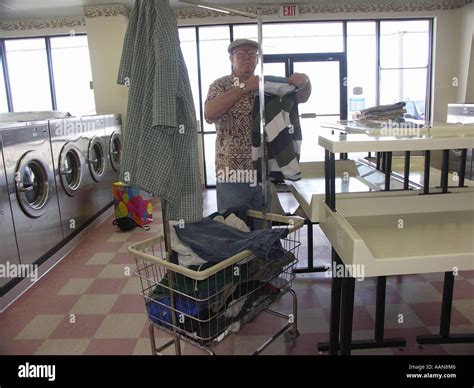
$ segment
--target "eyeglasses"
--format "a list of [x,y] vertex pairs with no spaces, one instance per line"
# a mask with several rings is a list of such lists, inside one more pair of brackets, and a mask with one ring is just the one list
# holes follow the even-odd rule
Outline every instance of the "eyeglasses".
[[257,55],[257,51],[255,50],[247,49],[249,50],[241,49],[239,50],[235,50],[233,53],[233,55],[237,55],[235,56],[240,59],[245,57],[246,56],[250,58],[255,58]]

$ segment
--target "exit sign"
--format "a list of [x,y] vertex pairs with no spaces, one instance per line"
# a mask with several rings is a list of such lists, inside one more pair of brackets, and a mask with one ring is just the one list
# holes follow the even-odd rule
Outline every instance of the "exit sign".
[[291,17],[298,16],[298,5],[282,5],[280,8],[280,16],[283,17]]

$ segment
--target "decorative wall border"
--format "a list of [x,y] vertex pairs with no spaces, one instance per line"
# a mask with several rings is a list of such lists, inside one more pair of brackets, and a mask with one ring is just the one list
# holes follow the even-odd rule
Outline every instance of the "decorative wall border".
[[[406,12],[423,11],[446,10],[461,8],[465,5],[472,3],[474,0],[438,0],[434,1],[426,0],[408,0],[384,2],[377,2],[373,0],[372,1],[360,3],[338,3],[324,2],[319,4],[299,3],[299,14],[324,14],[345,13],[392,12]],[[176,9],[175,13],[178,19],[185,19],[223,17],[223,14],[215,11],[199,8],[184,8],[182,9]],[[279,5],[264,5],[261,9],[263,15],[275,15],[279,14]],[[250,6],[248,7],[236,7],[238,10],[251,13],[257,13],[258,6]]]
[[31,19],[8,21],[0,21],[0,30],[3,31],[34,30],[53,28],[69,28],[86,25],[84,16],[79,16],[77,17],[69,17],[46,19]]
[[107,5],[103,6],[90,6],[84,7],[84,15],[86,18],[103,17],[120,16],[118,15],[128,16],[128,11],[126,7],[122,5]]
[[37,30],[55,28],[71,28],[79,26],[86,26],[85,18],[103,17],[120,16],[118,15],[128,16],[128,11],[124,5],[108,5],[106,6],[90,6],[84,7],[84,15],[73,17],[47,18],[48,19],[32,19],[10,20],[0,21],[0,31]]

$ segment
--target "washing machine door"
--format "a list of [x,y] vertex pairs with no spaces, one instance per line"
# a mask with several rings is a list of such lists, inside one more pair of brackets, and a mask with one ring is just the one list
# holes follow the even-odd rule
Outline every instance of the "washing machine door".
[[100,137],[94,136],[90,141],[88,149],[88,162],[89,168],[91,175],[96,182],[100,181],[104,178],[105,172],[105,164],[106,160],[105,155],[105,148],[103,143]]
[[32,218],[37,218],[43,215],[46,210],[49,197],[49,183],[52,176],[51,170],[44,160],[42,155],[34,151],[30,151],[24,155],[18,164],[15,174],[15,185],[17,197],[20,205],[25,214]]
[[63,188],[67,195],[73,197],[81,186],[83,174],[83,167],[79,148],[73,143],[66,143],[62,149],[59,158],[59,171],[60,181]]
[[114,132],[113,132],[110,138],[109,150],[110,156],[109,154],[111,165],[114,171],[118,172],[120,168],[121,157],[122,153],[122,144],[120,134],[120,133],[116,131]]

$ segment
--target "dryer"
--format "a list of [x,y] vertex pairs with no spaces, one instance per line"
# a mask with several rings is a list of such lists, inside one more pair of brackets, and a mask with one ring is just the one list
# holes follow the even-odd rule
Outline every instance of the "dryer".
[[18,246],[19,257],[22,264],[40,264],[47,259],[52,250],[60,243],[63,237],[61,228],[58,204],[53,171],[53,165],[47,120],[30,123],[12,125],[2,130],[4,160],[5,164],[6,178]]
[[107,184],[104,179],[106,175],[107,165],[106,145],[104,141],[105,125],[104,120],[104,116],[100,115],[94,115],[92,116],[83,116],[81,120],[83,140],[81,149],[86,160],[87,172],[84,177],[84,184],[86,188],[90,193],[90,205],[94,214],[100,213],[104,208],[108,206],[111,201],[111,187],[107,188]]
[[90,179],[84,178],[90,175],[87,164],[85,151],[87,150],[89,139],[83,132],[82,127],[82,121],[80,117],[79,118],[57,119],[49,121],[49,130],[53,159],[54,173],[56,184],[62,231],[64,238],[80,231],[82,227],[89,219],[93,217],[96,210],[91,201],[91,194],[85,182],[90,184],[94,183]]
[[110,115],[105,115],[105,127],[104,142],[106,146],[107,163],[106,170],[106,175],[104,181],[106,182],[109,192],[111,201],[113,201],[112,188],[113,183],[118,182],[119,178],[120,166],[122,154],[121,115],[119,114],[112,114]]
[[[11,264],[16,265],[20,264],[17,244],[16,241],[14,226],[8,190],[4,165],[3,150],[3,146],[1,132],[2,128],[8,125],[0,125],[0,232],[0,265],[6,270]],[[8,290],[12,280],[15,280],[6,273],[4,274],[7,276],[0,276],[0,298]]]

